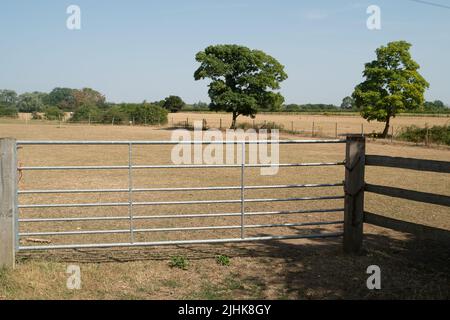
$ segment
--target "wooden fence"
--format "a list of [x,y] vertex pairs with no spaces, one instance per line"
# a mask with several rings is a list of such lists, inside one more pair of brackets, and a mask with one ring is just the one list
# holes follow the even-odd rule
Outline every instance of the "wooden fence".
[[[351,202],[345,207],[354,209],[350,212],[345,211],[345,226],[349,231],[344,230],[344,248],[346,252],[357,253],[361,250],[363,238],[362,224],[365,223],[412,234],[421,239],[430,239],[442,241],[450,241],[450,231],[446,230],[391,218],[383,215],[365,211],[363,206],[364,192],[368,192],[391,197],[431,204],[450,207],[450,196],[411,190],[389,186],[372,184],[364,182],[364,172],[366,166],[373,166],[397,168],[446,174],[450,173],[450,162],[374,155],[365,155],[365,142],[363,138],[359,138],[360,147],[350,155],[351,162],[346,164],[346,175],[353,175],[346,182],[346,201]],[[347,145],[347,152],[351,151]]]

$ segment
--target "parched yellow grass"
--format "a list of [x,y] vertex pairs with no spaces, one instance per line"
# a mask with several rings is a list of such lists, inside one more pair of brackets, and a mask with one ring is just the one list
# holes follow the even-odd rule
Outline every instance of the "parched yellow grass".
[[[367,225],[367,245],[371,254],[355,262],[340,253],[340,240],[306,240],[251,244],[136,249],[132,250],[83,250],[62,252],[20,253],[17,271],[0,276],[0,298],[82,298],[161,298],[305,298],[448,297],[448,282],[440,264],[429,274],[425,271],[413,280],[405,266],[412,261],[405,248],[420,246],[407,236]],[[29,124],[0,124],[0,137],[13,137],[24,140],[170,140],[171,131],[163,128],[149,127]],[[127,148],[122,146],[25,146],[19,150],[19,163],[25,166],[60,165],[127,165]],[[20,189],[73,189],[128,188],[127,171],[32,171],[24,172],[19,184]],[[154,169],[133,171],[135,188],[168,187],[238,186],[240,177],[238,169],[185,169],[167,170]],[[448,208],[367,194],[366,203],[367,210],[397,218],[450,230],[450,217]],[[450,195],[450,175],[381,168],[367,168],[366,178],[368,182]],[[281,168],[278,175],[263,177],[256,168],[246,170],[245,180],[248,185],[341,182],[344,175],[343,167],[324,168]],[[280,163],[331,161],[343,160],[344,145],[282,145]],[[450,161],[450,150],[374,143],[368,141],[366,153]],[[19,217],[60,217],[127,216],[129,211],[125,208],[90,208],[22,209]],[[154,215],[225,212],[240,212],[239,204],[208,204],[135,207],[134,215]],[[369,293],[365,289],[365,266],[377,262],[413,286],[402,291],[394,283],[388,284],[383,296]],[[126,194],[27,195],[19,196],[20,203],[46,203],[127,202]],[[118,221],[20,224],[20,232],[110,229],[128,229],[130,221]],[[134,193],[134,201],[153,201],[239,199],[239,191],[149,193]],[[240,218],[134,220],[134,228],[183,227],[214,225],[239,225]],[[217,231],[136,233],[136,241],[155,241],[225,237],[239,237],[239,230]],[[248,203],[245,211],[269,211],[343,207],[342,200],[272,203]],[[342,187],[309,189],[254,190],[246,192],[247,198],[285,198],[315,195],[342,195]],[[342,220],[342,213],[327,213],[278,216],[246,217],[247,224],[289,223]],[[171,146],[136,146],[133,151],[135,164],[170,164]],[[249,229],[247,235],[278,235],[341,231],[341,225],[334,226]],[[48,237],[53,244],[72,243],[129,241],[129,234],[116,235],[93,235]],[[65,268],[72,263],[81,264],[83,278],[82,291],[67,291]],[[190,261],[189,271],[168,268],[167,262],[173,254],[186,255]],[[216,254],[230,254],[232,263],[229,268],[218,266],[214,259]],[[21,245],[33,245],[24,236]],[[329,257],[330,265],[324,263],[324,256]],[[347,270],[346,275],[339,276],[343,269]],[[435,287],[426,287],[432,282]]]
[[[290,115],[284,114],[257,114],[255,119],[242,116],[238,117],[238,123],[242,123],[259,124],[266,122],[274,122],[281,125],[287,130],[302,132],[311,136],[314,127],[314,132],[316,136],[323,136],[334,137],[336,134],[336,126],[338,135],[349,133],[363,133],[381,132],[384,127],[384,123],[373,121],[369,122],[365,120],[358,115],[310,115],[294,114]],[[218,128],[222,122],[222,128],[228,128],[231,124],[231,118],[230,114],[222,113],[171,113],[169,116],[169,124],[175,124],[188,121],[190,122],[206,120],[209,126]],[[450,123],[450,117],[404,116],[398,116],[391,121],[395,135],[398,134],[403,127],[413,125],[421,127],[437,125],[444,125]]]

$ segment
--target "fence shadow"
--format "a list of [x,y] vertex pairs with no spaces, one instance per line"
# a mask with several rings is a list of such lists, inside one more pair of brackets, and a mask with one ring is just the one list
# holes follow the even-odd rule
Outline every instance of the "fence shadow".
[[[28,252],[19,254],[19,261],[40,260],[59,262],[96,263],[120,263],[151,260],[167,261],[174,255],[183,255],[193,261],[213,258],[218,254],[224,254],[234,258],[251,258],[252,262],[266,271],[261,273],[244,270],[233,276],[241,281],[255,283],[265,292],[276,288],[279,292],[275,298],[312,299],[334,298],[357,299],[365,298],[374,299],[427,299],[431,298],[444,299],[450,298],[450,243],[446,243],[429,240],[421,240],[411,235],[403,234],[376,227],[370,227],[364,238],[364,252],[358,256],[345,255],[342,250],[342,238],[277,241],[264,241],[255,243],[200,245],[161,247],[150,247],[122,249],[89,249],[62,251]],[[382,290],[367,290],[366,281],[369,276],[365,271],[369,265],[378,265],[382,272]],[[318,228],[314,233],[322,231]]]

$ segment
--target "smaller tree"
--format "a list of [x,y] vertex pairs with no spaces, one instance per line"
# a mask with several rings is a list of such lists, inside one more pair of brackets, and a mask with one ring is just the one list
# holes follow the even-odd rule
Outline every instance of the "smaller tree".
[[352,97],[348,96],[344,98],[343,99],[340,107],[343,109],[349,110],[353,109],[354,105],[354,99]]
[[429,86],[428,82],[418,73],[419,65],[413,60],[409,51],[411,44],[404,41],[389,42],[386,46],[382,46],[376,50],[377,59],[366,64],[363,74],[366,80],[356,86],[352,96],[354,98],[356,107],[360,110],[361,116],[369,121],[374,120],[386,123],[382,135],[383,139],[386,137],[389,129],[390,119],[400,112],[408,110],[414,110],[420,108],[424,102],[424,92]]
[[74,95],[75,91],[74,89],[66,88],[54,88],[46,97],[44,101],[45,104],[51,106],[55,106],[62,110],[69,111],[74,111],[77,106],[77,102]]
[[0,106],[2,106],[6,108],[12,108],[16,107],[16,105],[18,97],[16,92],[12,90],[11,90],[3,89],[5,90],[0,90]]
[[208,110],[209,104],[205,102],[200,101],[198,102],[193,104],[192,107],[192,108],[196,110],[200,110],[204,111]]
[[17,94],[15,91],[11,90],[0,90],[0,116],[12,117],[16,117],[18,112],[17,111]]
[[121,124],[125,123],[129,121],[129,118],[127,113],[123,111],[121,107],[117,105],[115,105],[110,108],[102,114],[102,119],[100,120],[104,123],[115,124]]
[[172,95],[168,97],[164,100],[164,102],[163,107],[173,113],[175,113],[179,111],[185,106],[185,102],[178,96],[174,96]]
[[139,104],[133,103],[122,103],[119,107],[121,112],[125,113],[126,114],[128,119],[134,124],[139,124],[142,113],[142,111]]
[[120,111],[127,115],[128,119],[132,120],[134,124],[146,124],[150,125],[163,124],[167,123],[167,117],[168,111],[164,108],[157,105],[151,104],[144,101],[144,102],[140,104],[126,103],[120,105]]
[[64,112],[57,107],[53,106],[49,106],[44,109],[44,115],[47,120],[59,120],[63,119],[64,115]]
[[[165,100],[158,100],[160,101],[155,101],[150,104],[156,105],[162,107],[164,106]],[[146,101],[143,102],[146,103]]]
[[0,105],[0,116],[9,117],[17,117],[18,115],[17,109],[13,107],[3,106],[5,105]]
[[74,122],[87,121],[93,122],[101,121],[102,113],[100,109],[96,106],[86,105],[82,105],[74,112],[70,120],[70,121]]
[[47,94],[45,93],[37,92],[33,92],[31,93],[24,93],[19,96],[18,99],[17,105],[19,112],[28,112],[26,113],[38,112],[42,110],[45,106],[44,101]]
[[148,103],[143,103],[141,108],[142,108],[144,120],[141,119],[141,123],[143,123],[151,125],[162,125],[167,123],[168,121],[168,111],[164,108],[160,107],[160,106]]
[[449,109],[443,102],[439,100],[436,100],[432,102],[430,101],[428,101],[424,103],[424,107],[423,111],[432,113],[436,113],[448,111]]
[[284,106],[284,110],[287,112],[297,112],[301,111],[301,107],[297,104],[289,104]]
[[105,96],[103,95],[99,92],[90,88],[84,88],[80,90],[76,89],[72,91],[72,94],[75,100],[75,107],[78,108],[82,106],[87,106],[85,105],[92,106],[103,107],[105,104]]
[[433,103],[435,107],[435,108],[439,109],[443,109],[446,108],[445,104],[440,100],[437,100],[433,101]]

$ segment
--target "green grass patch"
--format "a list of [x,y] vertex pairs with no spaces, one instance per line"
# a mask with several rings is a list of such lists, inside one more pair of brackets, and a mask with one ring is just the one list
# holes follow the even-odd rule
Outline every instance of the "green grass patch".
[[230,264],[230,258],[228,256],[224,255],[218,255],[217,254],[216,259],[217,264],[224,266],[229,266]]
[[187,270],[189,263],[187,258],[183,256],[172,256],[169,265],[171,268],[178,268],[183,270]]

